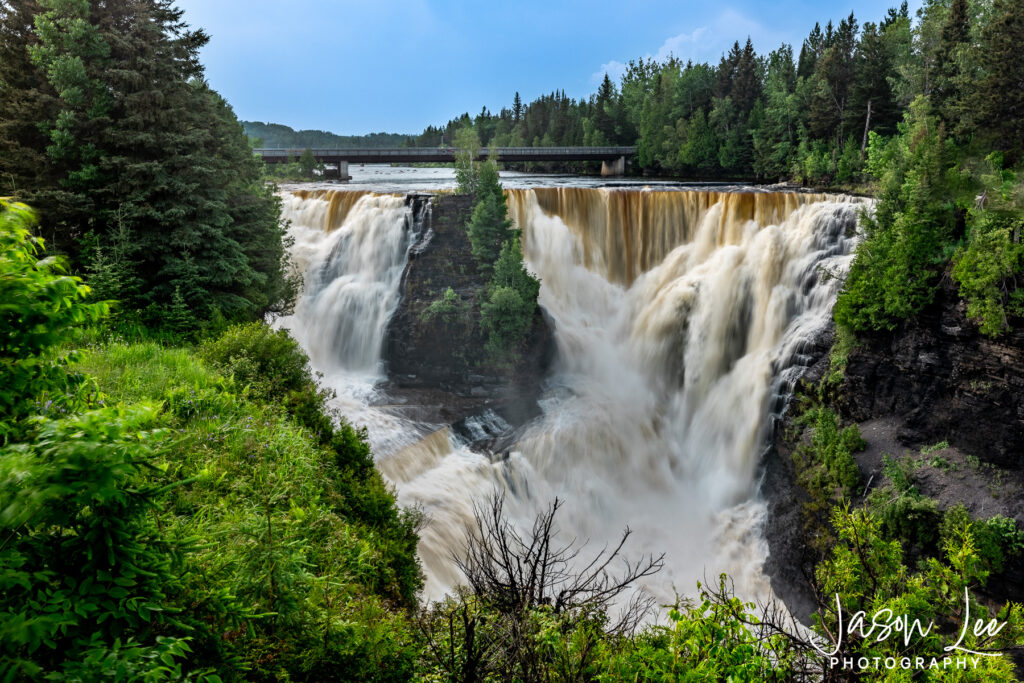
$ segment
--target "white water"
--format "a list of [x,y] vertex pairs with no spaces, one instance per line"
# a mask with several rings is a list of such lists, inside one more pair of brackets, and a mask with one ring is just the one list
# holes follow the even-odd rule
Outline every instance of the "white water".
[[[827,323],[838,281],[819,277],[819,269],[845,270],[854,241],[844,235],[855,220],[855,205],[842,201],[821,201],[796,208],[772,226],[725,217],[723,201],[709,206],[685,232],[689,236],[658,263],[627,284],[612,284],[594,252],[593,236],[542,210],[532,190],[515,196],[514,214],[524,229],[524,251],[530,268],[542,280],[540,302],[555,321],[559,357],[541,419],[531,426],[509,458],[498,463],[457,443],[446,428],[411,424],[370,406],[387,321],[398,303],[398,288],[410,240],[408,209],[401,198],[372,196],[360,198],[338,230],[324,233],[327,201],[286,198],[285,217],[292,221],[293,261],[305,276],[305,291],[293,317],[283,321],[309,352],[314,366],[339,393],[339,406],[355,423],[367,425],[381,472],[396,485],[401,504],[421,506],[429,520],[421,532],[420,553],[428,579],[425,598],[438,598],[460,580],[450,561],[472,519],[472,504],[497,488],[508,492],[510,512],[524,525],[556,495],[567,501],[559,525],[566,539],[589,540],[595,549],[614,539],[627,524],[635,531],[628,553],[666,553],[666,569],[646,585],[659,599],[670,600],[673,588],[690,594],[699,580],[726,570],[747,597],[768,593],[760,568],[767,553],[759,527],[765,508],[757,498],[755,477],[772,396],[796,370],[784,371],[799,354],[800,343]],[[648,213],[659,204],[639,198]]]

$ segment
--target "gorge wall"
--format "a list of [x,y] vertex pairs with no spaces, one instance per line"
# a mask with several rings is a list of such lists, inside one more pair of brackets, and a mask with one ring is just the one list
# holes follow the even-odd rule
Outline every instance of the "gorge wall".
[[[407,402],[403,412],[410,418],[449,425],[490,408],[512,426],[521,425],[540,413],[537,401],[555,351],[551,322],[538,307],[531,329],[516,351],[516,360],[506,364],[489,361],[484,348],[488,338],[480,327],[480,301],[488,278],[479,272],[465,227],[472,214],[474,200],[472,196],[440,195],[430,197],[421,195],[409,197],[423,216],[402,277],[399,303],[386,333],[383,355],[388,379],[383,387],[392,398]],[[432,303],[441,299],[450,287],[459,299],[454,312],[430,316],[428,309]]]
[[1008,469],[1024,469],[1024,326],[1018,325],[994,340],[981,334],[976,323],[967,319],[955,285],[947,277],[940,283],[935,302],[891,333],[862,336],[850,354],[838,405],[849,419],[860,422],[881,417],[893,417],[899,422],[898,441],[912,447],[945,441],[983,460]]

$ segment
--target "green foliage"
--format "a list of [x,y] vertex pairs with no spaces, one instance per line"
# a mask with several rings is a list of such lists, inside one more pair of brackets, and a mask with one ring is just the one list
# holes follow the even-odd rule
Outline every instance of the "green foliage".
[[36,400],[64,405],[66,395],[82,384],[81,380],[66,370],[69,354],[60,354],[59,349],[73,337],[75,326],[99,320],[107,311],[107,304],[83,302],[90,290],[78,278],[64,275],[61,262],[51,257],[42,259],[43,241],[29,233],[35,222],[34,214],[24,205],[0,202],[0,330],[0,412],[0,445],[14,432],[20,431],[18,423],[34,411]]
[[240,386],[245,386],[257,399],[283,406],[296,421],[311,432],[322,444],[331,446],[335,451],[338,465],[357,473],[362,477],[375,476],[365,432],[354,428],[341,416],[330,413],[326,404],[335,396],[331,390],[321,388],[314,377],[307,358],[295,340],[284,330],[274,330],[262,323],[248,323],[231,327],[220,336],[205,343],[199,349],[200,356],[231,377]]
[[969,531],[976,542],[978,554],[983,560],[987,568],[993,572],[1001,572],[1004,568],[1007,559],[1019,557],[1024,551],[1024,531],[1015,520],[1000,515],[984,520],[973,520],[962,504],[947,509],[943,516],[939,529],[942,539],[951,538],[964,530]]
[[955,218],[947,178],[951,165],[943,129],[923,98],[919,98],[912,106],[900,128],[900,136],[887,146],[876,145],[871,149],[893,159],[889,164],[870,159],[868,168],[883,169],[882,192],[873,217],[866,215],[862,218],[866,233],[835,308],[835,321],[856,331],[894,329],[899,322],[917,313],[933,299],[937,266],[944,264]]
[[486,349],[492,356],[503,357],[525,336],[532,324],[535,301],[525,301],[516,289],[506,286],[497,286],[491,292],[487,300],[481,306],[481,326],[489,335]]
[[476,195],[480,179],[480,165],[477,159],[481,146],[481,142],[476,130],[471,127],[463,127],[454,135],[454,145],[457,149],[455,159],[456,191],[461,194],[467,194]]
[[[988,576],[970,529],[961,527],[943,539],[942,558],[929,558],[918,572],[912,572],[904,563],[899,540],[885,540],[878,520],[864,511],[837,508],[831,518],[838,534],[838,541],[829,555],[816,569],[821,592],[829,596],[840,595],[846,618],[862,609],[870,616],[885,608],[893,615],[910,615],[924,626],[934,620],[935,626],[926,636],[917,633],[906,644],[902,637],[885,639],[852,637],[843,640],[838,657],[938,657],[945,647],[958,641],[965,617],[965,593]],[[969,597],[971,620],[994,618],[1008,622],[996,637],[983,639],[967,629],[961,646],[973,650],[1005,647],[1024,636],[1024,615],[1020,606],[1011,603],[995,614]],[[961,672],[959,680],[982,681],[994,680],[1013,681],[1013,663],[1008,657],[982,657],[977,669]],[[819,633],[829,634],[834,645],[838,616],[834,603],[817,619]],[[934,674],[926,671],[923,676],[929,681]]]
[[829,358],[829,373],[826,380],[829,385],[838,386],[843,379],[850,354],[857,342],[855,334],[848,328],[838,324],[835,329],[835,341],[830,351]]
[[514,235],[511,222],[508,218],[507,205],[503,196],[499,193],[488,192],[476,204],[467,228],[473,254],[482,273],[490,273],[501,252],[502,245]]
[[1024,317],[1024,289],[1018,287],[1017,280],[1024,271],[1024,245],[1021,240],[1024,229],[1024,183],[1017,181],[1016,173],[1002,169],[1001,155],[993,154],[986,159],[988,173],[982,172],[983,189],[978,204],[968,217],[969,237],[967,244],[959,249],[953,260],[953,276],[960,285],[960,295],[966,299],[968,316],[978,321],[981,332],[994,337],[1009,328],[1009,316]]
[[[306,358],[286,333],[257,324],[235,326],[200,348],[202,358],[186,349],[165,349],[151,343],[101,346],[83,355],[79,365],[94,374],[99,387],[110,396],[133,401],[157,401],[162,407],[157,423],[166,430],[155,466],[169,481],[158,520],[165,538],[217,539],[194,547],[185,557],[188,613],[215,600],[247,605],[240,622],[231,622],[223,609],[205,617],[209,630],[192,635],[190,661],[215,666],[222,677],[243,675],[248,680],[269,680],[338,671],[371,680],[397,680],[415,661],[410,628],[403,614],[386,606],[412,606],[422,581],[415,556],[417,515],[398,510],[393,497],[372,466],[363,434],[343,422],[334,424],[323,411],[325,396],[311,377]],[[206,364],[212,361],[232,375],[225,379]],[[326,425],[332,432],[315,432]]]
[[607,671],[597,679],[607,681],[641,680],[646,681],[781,681],[794,679],[793,661],[798,655],[789,639],[780,633],[768,634],[757,632],[761,618],[753,603],[744,602],[733,595],[726,576],[720,575],[716,589],[698,584],[699,596],[695,602],[681,601],[668,613],[668,625],[651,628],[628,646],[620,649],[610,658]]
[[888,454],[883,454],[883,473],[891,482],[897,492],[902,493],[917,494],[913,481],[914,462],[909,458],[903,458],[897,459]]
[[430,322],[439,316],[446,324],[450,324],[467,315],[469,311],[469,306],[468,302],[462,302],[460,298],[451,287],[448,287],[442,297],[432,302],[423,312],[420,317],[424,322]]
[[208,39],[202,31],[189,30],[174,3],[150,1],[139,3],[90,3],[77,0],[54,0],[0,9],[0,34],[13,61],[0,65],[0,82],[7,83],[15,68],[20,93],[4,112],[0,169],[19,197],[40,209],[42,233],[77,266],[92,266],[101,297],[121,299],[123,309],[148,310],[154,320],[161,320],[174,303],[176,289],[194,317],[202,321],[218,309],[231,318],[250,318],[288,303],[289,291],[283,269],[283,230],[279,222],[279,199],[263,181],[262,169],[230,108],[203,80],[197,52]]
[[814,406],[800,417],[800,423],[811,426],[810,442],[797,448],[793,457],[800,465],[800,483],[808,491],[830,493],[834,489],[847,496],[853,495],[861,483],[861,473],[852,455],[867,446],[857,426],[852,425],[840,430],[838,417],[829,409],[823,406]]
[[183,590],[185,545],[173,535],[162,535],[150,512],[161,492],[153,475],[145,484],[142,476],[153,470],[156,408],[144,403],[130,408],[100,408],[57,420],[39,418],[32,439],[0,450],[0,531],[5,539],[0,555],[0,655],[4,669],[26,678],[57,677],[93,681],[113,673],[120,680],[155,680],[182,675],[180,660],[190,651],[187,634],[192,630],[174,596]]
[[299,172],[307,179],[312,179],[317,171],[322,171],[322,165],[319,164],[310,148],[306,148],[303,152],[298,161]]

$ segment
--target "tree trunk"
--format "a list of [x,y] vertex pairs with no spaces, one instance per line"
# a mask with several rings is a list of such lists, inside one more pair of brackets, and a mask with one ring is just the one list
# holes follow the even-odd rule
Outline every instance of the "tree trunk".
[[865,124],[860,155],[861,159],[864,159],[868,140],[868,136],[870,124],[872,100],[869,98],[867,102],[867,108]]

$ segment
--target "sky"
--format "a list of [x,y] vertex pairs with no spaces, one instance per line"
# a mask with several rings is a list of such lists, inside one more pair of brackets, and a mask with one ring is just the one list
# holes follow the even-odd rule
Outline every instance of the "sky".
[[[584,98],[594,92],[605,72],[616,78],[629,61],[640,57],[676,57],[716,63],[735,41],[750,37],[758,54],[765,54],[787,41],[796,51],[816,21],[839,20],[853,11],[860,22],[880,20],[898,0],[797,0],[698,2],[687,0],[641,0],[610,2],[603,0],[542,0],[474,2],[423,0],[177,0],[189,24],[205,29],[212,39],[201,53],[210,85],[228,99],[240,119],[280,123],[299,129],[318,129],[349,135],[377,132],[420,133],[428,124],[441,125],[465,112],[475,115],[485,106],[493,112],[510,105],[517,90],[525,102],[555,90],[564,90],[569,97]],[[910,0],[911,13],[922,0]]]

